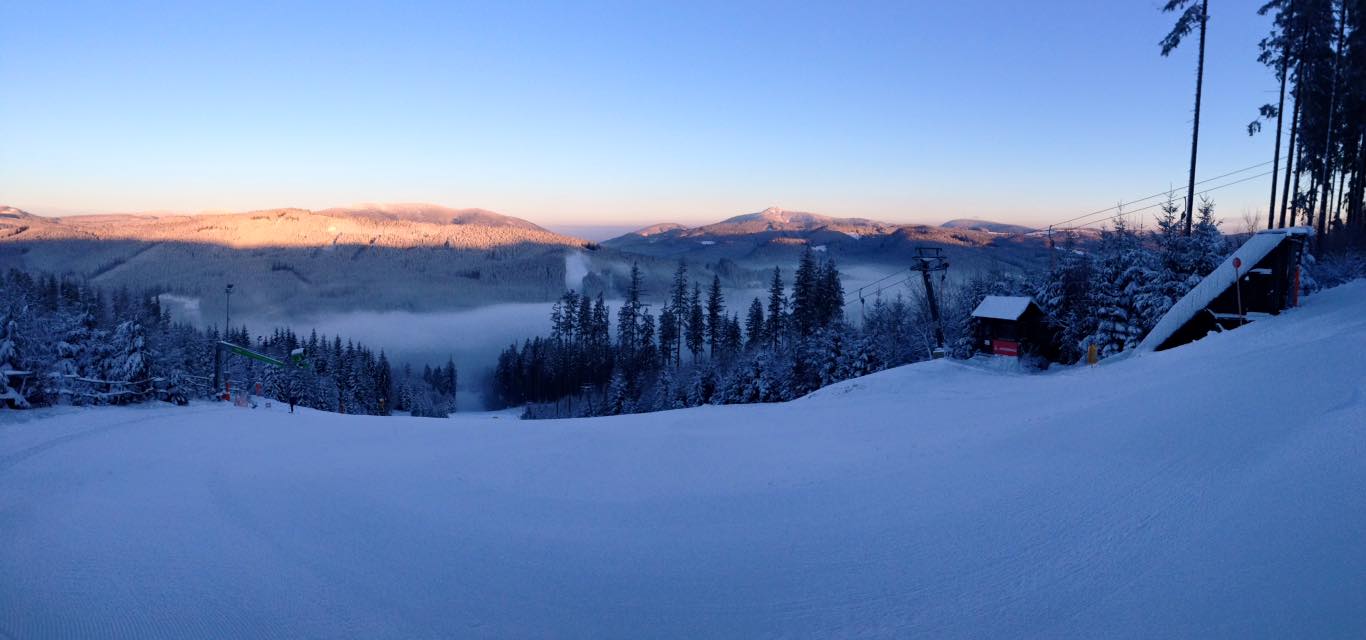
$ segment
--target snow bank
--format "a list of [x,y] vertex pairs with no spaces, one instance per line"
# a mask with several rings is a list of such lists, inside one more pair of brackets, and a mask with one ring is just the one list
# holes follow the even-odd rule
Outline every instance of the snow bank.
[[781,405],[709,407],[618,418],[527,422],[486,415],[445,421],[238,409],[219,405],[0,413],[0,637],[932,637],[1360,637],[1366,634],[1366,464],[1366,359],[1352,346],[1366,342],[1366,281],[1317,294],[1303,308],[1177,349],[1096,367],[1022,376],[938,360],[866,376]]

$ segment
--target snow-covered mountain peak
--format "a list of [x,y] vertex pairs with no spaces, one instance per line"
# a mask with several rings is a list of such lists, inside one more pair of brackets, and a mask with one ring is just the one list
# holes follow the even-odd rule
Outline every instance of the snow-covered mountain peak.
[[469,208],[459,209],[428,203],[363,203],[321,210],[317,214],[335,217],[358,218],[380,221],[402,221],[431,224],[442,224],[475,225],[497,227],[508,227],[544,231],[541,227],[523,219],[508,216],[480,208]]
[[12,206],[0,206],[0,218],[20,219],[34,217],[30,213]]

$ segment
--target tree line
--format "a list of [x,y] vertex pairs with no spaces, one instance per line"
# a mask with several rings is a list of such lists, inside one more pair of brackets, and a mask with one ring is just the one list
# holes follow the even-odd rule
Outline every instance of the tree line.
[[705,291],[700,283],[690,279],[688,263],[680,260],[657,317],[645,300],[640,269],[633,264],[625,296],[616,313],[615,332],[611,330],[611,313],[601,295],[591,299],[571,289],[552,307],[550,335],[534,337],[501,352],[492,379],[491,396],[505,406],[531,405],[530,415],[610,415],[708,404],[778,401],[798,397],[823,385],[877,370],[877,356],[870,342],[856,335],[843,316],[844,297],[840,273],[833,260],[820,260],[808,246],[798,263],[789,289],[779,268],[773,269],[767,301],[755,297],[742,314],[728,305],[719,276],[714,276]]
[[[788,281],[780,267],[772,270],[767,296],[753,298],[748,305],[731,306],[716,275],[706,288],[689,277],[689,264],[680,261],[655,313],[634,264],[624,299],[613,313],[601,294],[590,297],[570,289],[552,306],[550,332],[507,347],[499,356],[488,384],[491,404],[524,407],[527,417],[610,415],[702,405],[785,401],[839,381],[930,358],[935,350],[934,325],[923,291],[875,298],[856,324],[847,318],[841,274],[834,261],[807,247]],[[326,411],[378,415],[403,412],[418,416],[445,416],[454,410],[458,373],[453,361],[420,371],[393,367],[385,353],[339,336],[300,335],[286,328],[253,338],[245,325],[221,333],[175,322],[155,295],[103,290],[83,281],[9,270],[0,279],[0,408],[65,404],[111,404],[210,397],[215,345],[223,339],[287,361],[296,349],[303,349],[303,367],[278,368],[244,358],[224,358],[224,377],[246,386],[260,382],[266,396]],[[1186,235],[1180,199],[1170,193],[1153,229],[1134,228],[1120,215],[1095,243],[1083,246],[1067,234],[1047,270],[985,273],[942,288],[940,302],[948,352],[959,359],[974,356],[976,327],[970,313],[986,295],[1030,295],[1044,310],[1055,333],[1053,362],[1076,363],[1093,344],[1102,358],[1134,348],[1169,308],[1227,257],[1233,245],[1219,230],[1212,200],[1201,200],[1191,234]],[[1316,259],[1306,254],[1302,282],[1307,291],[1366,275],[1366,261],[1360,252],[1338,252]]]
[[[1272,228],[1303,225],[1315,228],[1317,252],[1366,243],[1366,212],[1362,209],[1366,190],[1366,0],[1268,0],[1257,9],[1259,14],[1272,16],[1272,30],[1259,41],[1259,62],[1267,66],[1279,84],[1276,102],[1259,105],[1256,118],[1248,125],[1249,136],[1260,132],[1267,123],[1274,126],[1275,138],[1266,226]],[[1195,165],[1200,115],[1200,94],[1204,70],[1203,42],[1209,19],[1208,0],[1168,0],[1161,9],[1179,14],[1171,32],[1160,41],[1162,55],[1169,55],[1187,36],[1198,32],[1200,41],[1186,226],[1188,236],[1193,224]]]
[[[846,318],[840,273],[832,260],[820,260],[808,246],[787,285],[780,269],[773,269],[767,300],[753,298],[742,313],[731,311],[717,278],[706,289],[688,278],[688,263],[680,261],[657,316],[650,311],[635,267],[612,332],[611,311],[601,295],[591,298],[569,290],[551,309],[551,333],[508,346],[499,356],[489,392],[496,404],[525,407],[526,417],[566,417],[644,412],[701,405],[784,401],[842,380],[933,357],[935,346],[932,316],[922,292],[875,299],[856,325]],[[949,354],[960,359],[975,356],[977,325],[970,312],[988,295],[1031,296],[1047,314],[1054,337],[1050,361],[1074,364],[1094,345],[1101,359],[1135,348],[1168,310],[1227,257],[1235,246],[1219,229],[1211,199],[1200,199],[1190,234],[1185,232],[1183,205],[1170,193],[1152,230],[1132,227],[1122,215],[1102,232],[1098,243],[1084,248],[1068,233],[1048,268],[1030,272],[987,272],[945,287],[940,302]],[[1307,290],[1366,275],[1366,265],[1357,253],[1307,264],[1302,281]],[[1031,354],[1033,363],[1045,366],[1041,354]]]
[[395,371],[385,353],[339,335],[329,337],[313,331],[305,338],[286,328],[253,338],[247,327],[199,329],[173,320],[154,293],[132,294],[126,287],[109,292],[81,280],[9,270],[0,279],[0,405],[18,408],[64,404],[84,405],[125,404],[155,400],[180,401],[211,396],[216,346],[221,339],[290,362],[293,351],[303,348],[302,358],[283,368],[240,357],[223,356],[222,373],[238,390],[253,391],[259,382],[264,396],[320,410],[366,415],[388,415],[396,411],[422,416],[445,416],[456,409],[457,372],[453,362],[417,373],[407,365]]

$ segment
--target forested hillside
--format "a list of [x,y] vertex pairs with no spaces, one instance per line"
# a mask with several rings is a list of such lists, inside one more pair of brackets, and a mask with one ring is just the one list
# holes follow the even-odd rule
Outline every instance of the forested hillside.
[[[699,405],[786,401],[832,383],[931,357],[936,348],[932,315],[921,289],[913,286],[906,294],[870,300],[862,319],[844,315],[845,294],[836,262],[807,246],[789,284],[780,268],[773,270],[766,299],[727,300],[716,278],[708,287],[691,279],[688,263],[681,261],[657,315],[644,306],[641,282],[635,278],[613,321],[604,300],[569,291],[553,309],[552,333],[509,346],[498,359],[492,395],[506,405],[526,405],[530,418],[644,412]],[[988,295],[1032,296],[1046,313],[1058,352],[1025,354],[1032,366],[1047,367],[1050,359],[1067,365],[1080,359],[1093,345],[1102,359],[1133,349],[1176,301],[1208,274],[1237,246],[1219,231],[1212,201],[1202,200],[1192,234],[1185,236],[1179,203],[1171,197],[1163,205],[1154,232],[1135,229],[1119,216],[1089,251],[1080,250],[1069,235],[1062,235],[1050,266],[1021,273],[990,271],[939,291],[948,354],[960,358],[973,357],[975,324],[969,313]],[[1331,285],[1366,273],[1360,253],[1332,254],[1324,264],[1305,264],[1304,286],[1315,288],[1314,272]]]
[[0,216],[0,266],[81,278],[102,286],[155,290],[201,299],[208,309],[219,303],[222,286],[229,281],[238,284],[237,308],[282,316],[340,310],[417,310],[466,308],[499,302],[548,301],[563,291],[565,251],[583,249],[588,243],[549,232],[525,221],[481,211],[456,210],[428,205],[416,208],[375,207],[313,211],[294,209],[188,216],[90,216],[49,219],[9,208]]
[[262,395],[284,403],[292,398],[301,406],[344,413],[382,415],[401,410],[419,416],[444,416],[456,409],[457,372],[453,361],[417,373],[409,367],[392,368],[382,348],[375,349],[340,336],[300,335],[288,328],[253,335],[246,326],[234,327],[223,336],[216,327],[204,330],[173,321],[155,295],[130,293],[126,288],[110,291],[83,282],[10,270],[0,277],[0,408],[23,408],[61,404],[82,405],[127,404],[154,401],[182,402],[211,396],[216,344],[222,339],[286,361],[295,349],[304,349],[298,364],[281,368],[230,355],[223,360],[223,376],[241,390],[251,391],[260,382]]
[[[771,207],[759,212],[737,216],[713,224],[691,227],[673,224],[657,224],[605,241],[602,246],[645,256],[684,259],[697,264],[726,260],[749,266],[793,263],[808,245],[845,264],[901,264],[914,255],[916,247],[931,246],[942,248],[962,273],[974,273],[998,269],[1014,270],[1038,267],[1048,260],[1048,238],[1042,233],[1023,227],[1010,227],[1011,231],[954,225],[896,224],[860,218],[840,218]],[[1079,243],[1095,239],[1094,229],[1080,229],[1076,231]]]

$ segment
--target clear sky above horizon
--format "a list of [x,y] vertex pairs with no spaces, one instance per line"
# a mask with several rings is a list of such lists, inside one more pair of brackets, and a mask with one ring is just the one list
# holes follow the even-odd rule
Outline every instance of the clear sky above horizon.
[[[1047,3],[965,0],[960,2],[690,3],[19,3],[0,4],[0,203],[50,215],[98,212],[240,210],[287,206],[320,208],[358,202],[416,201],[489,209],[547,224],[699,223],[773,206],[835,215],[930,223],[965,216],[1039,225],[1186,184],[1196,40],[1163,59],[1156,44],[1173,22],[1155,0],[1065,0]],[[1260,104],[1277,99],[1273,74],[1256,62],[1257,42],[1270,27],[1252,3],[1215,2],[1211,10],[1200,161],[1201,179],[1272,160],[1273,131],[1249,137],[1244,129]],[[1225,223],[1266,205],[1269,177],[1215,192]]]

